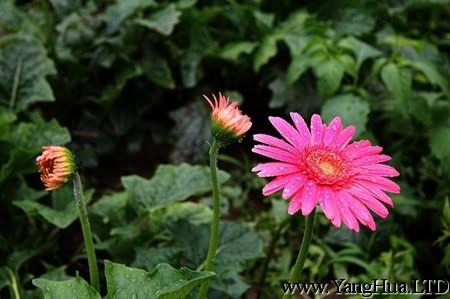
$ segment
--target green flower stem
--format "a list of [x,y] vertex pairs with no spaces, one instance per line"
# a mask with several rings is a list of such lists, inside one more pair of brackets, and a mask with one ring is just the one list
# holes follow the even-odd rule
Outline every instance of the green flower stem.
[[[293,283],[299,281],[301,270],[302,272],[306,257],[312,236],[313,229],[315,216],[315,210],[310,215],[306,217],[305,229],[302,242],[300,248],[295,264],[291,270],[290,279],[289,277],[289,282]],[[292,298],[292,294],[287,293],[282,296],[283,299]]]
[[[220,214],[220,193],[218,181],[217,176],[217,157],[219,149],[219,145],[218,141],[214,138],[212,142],[209,150],[210,172],[213,200],[213,219],[211,225],[211,230],[210,235],[209,246],[208,250],[207,257],[204,264],[204,271],[214,271],[214,261],[218,245],[219,230]],[[209,281],[207,281],[201,286],[198,298],[201,299],[206,299],[209,285]]]
[[86,205],[83,194],[83,189],[80,176],[76,170],[73,177],[74,195],[77,203],[79,214],[85,245],[88,260],[90,280],[91,285],[99,292],[99,278],[97,264],[97,260],[93,241],[91,228],[90,225]]

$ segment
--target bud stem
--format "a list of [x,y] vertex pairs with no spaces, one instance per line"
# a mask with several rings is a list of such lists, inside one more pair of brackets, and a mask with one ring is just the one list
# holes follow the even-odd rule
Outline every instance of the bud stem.
[[98,274],[97,261],[92,235],[91,229],[87,212],[86,203],[84,199],[83,190],[81,179],[77,171],[74,171],[73,177],[74,195],[77,203],[84,241],[88,260],[90,280],[91,285],[99,292],[99,278]]
[[[213,219],[211,224],[211,228],[209,244],[208,252],[207,257],[204,264],[204,271],[214,271],[214,261],[218,245],[219,230],[220,214],[220,191],[217,176],[217,157],[220,146],[215,137],[213,140],[210,146],[209,154],[210,170],[211,184],[212,188],[213,202]],[[209,281],[207,281],[201,286],[198,298],[201,299],[206,299],[208,291]]]

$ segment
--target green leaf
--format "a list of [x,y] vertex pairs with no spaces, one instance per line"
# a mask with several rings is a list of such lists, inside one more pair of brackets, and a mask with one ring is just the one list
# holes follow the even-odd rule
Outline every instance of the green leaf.
[[140,76],[144,73],[141,67],[136,65],[131,65],[123,70],[119,71],[116,78],[114,82],[106,87],[99,98],[93,98],[93,100],[101,103],[105,105],[110,104],[119,96],[125,87],[128,82],[132,79]]
[[253,66],[255,71],[258,72],[263,65],[267,64],[267,63],[270,59],[271,58],[275,56],[277,52],[277,43],[280,38],[280,36],[276,35],[268,35],[262,40],[254,56],[254,61]]
[[176,87],[174,79],[168,63],[165,59],[155,52],[153,51],[146,51],[145,57],[142,63],[142,67],[145,74],[151,81],[158,85],[168,89],[173,89]]
[[190,202],[176,202],[171,204],[164,208],[160,209],[152,210],[149,214],[149,218],[152,225],[151,229],[157,231],[164,227],[168,226],[172,223],[182,220],[186,221],[192,224],[197,225],[211,222],[212,218],[212,211],[207,205]]
[[358,72],[362,64],[366,59],[381,56],[382,52],[375,48],[351,36],[341,40],[337,45],[341,47],[349,50],[353,52],[356,58],[356,69]]
[[342,118],[344,125],[354,125],[357,129],[358,134],[359,134],[365,131],[369,112],[370,111],[369,104],[365,101],[358,97],[350,94],[345,94],[334,97],[330,99],[325,102],[322,108],[322,116],[324,121],[328,122],[336,116],[340,116]]
[[21,123],[11,131],[11,136],[9,141],[14,148],[10,151],[8,160],[0,168],[0,183],[9,176],[15,174],[25,173],[33,171],[35,168],[33,157],[38,154],[42,145],[59,145],[64,144],[70,141],[70,135],[67,129],[59,126],[59,124],[54,120],[46,123],[42,122],[32,123]]
[[[242,294],[249,286],[243,284],[242,279],[239,274],[243,269],[244,265],[251,260],[264,256],[263,249],[263,243],[261,237],[250,227],[240,224],[228,222],[221,222],[219,232],[219,242],[215,264],[215,271],[217,275],[211,283],[211,288],[227,293],[231,298],[240,298]],[[197,267],[203,263],[207,253],[209,240],[210,225],[194,225],[184,221],[180,221],[170,226],[170,230],[174,236],[174,244],[175,248],[182,249],[182,257],[190,267]]]
[[135,23],[155,31],[161,34],[166,36],[170,35],[173,31],[176,24],[178,24],[181,14],[176,8],[174,4],[170,4],[162,9],[152,14],[146,18],[142,18],[135,20]]
[[[52,207],[49,207],[38,202],[27,199],[20,201],[14,201],[13,204],[22,209],[26,214],[31,216],[37,214],[44,218],[48,222],[62,229],[66,228],[74,222],[78,217],[78,209],[71,189],[68,185],[63,188],[61,188],[52,192]],[[89,202],[91,200],[94,190],[91,189],[84,192],[85,200]]]
[[410,65],[417,70],[423,73],[427,78],[431,84],[439,86],[445,94],[449,97],[450,97],[450,91],[449,84],[448,80],[444,77],[432,63],[425,61],[411,61],[413,62],[408,62],[408,65]]
[[[137,205],[152,209],[155,209],[177,201],[182,201],[192,196],[202,194],[208,192],[211,188],[208,168],[201,166],[192,166],[185,163],[180,165],[162,165],[158,167],[154,176],[149,180],[134,175],[132,176],[122,177],[122,182],[126,190],[130,194]],[[228,174],[219,170],[219,182],[223,183],[229,178]]]
[[318,64],[313,67],[315,75],[319,78],[318,84],[318,88],[319,94],[323,97],[327,97],[335,93],[338,89],[340,87],[341,81],[344,75],[344,68],[340,62],[336,59],[330,59]]
[[42,278],[35,279],[32,281],[33,285],[41,289],[45,299],[69,299],[67,298],[76,299],[101,299],[101,297],[94,288],[91,287],[86,281],[79,277],[78,277],[63,281],[54,281]]
[[244,41],[239,41],[235,42],[232,42],[225,45],[223,47],[219,53],[218,52],[218,56],[224,59],[230,60],[233,61],[237,61],[242,54],[249,54],[253,52],[257,45],[258,44],[254,42]]
[[0,40],[0,102],[8,103],[9,107],[18,112],[24,110],[31,104],[37,102],[47,102],[55,100],[52,90],[46,79],[48,75],[56,74],[56,70],[52,61],[47,57],[47,53],[40,41],[30,36],[20,35],[14,35]]
[[44,145],[62,145],[67,143],[71,141],[70,133],[65,127],[61,127],[56,120],[52,120],[49,122],[37,122],[29,123],[23,122],[18,125],[13,131],[13,137],[11,141],[15,146],[27,149],[35,148],[33,149],[39,148]]
[[447,126],[445,127],[436,128],[431,131],[429,142],[432,154],[441,161],[441,165],[444,170],[450,178],[450,141],[449,143],[450,137],[450,127]]
[[110,195],[105,195],[98,200],[90,206],[89,211],[93,214],[101,216],[104,223],[107,223],[124,218],[125,217],[126,207],[129,202],[130,195],[126,192],[117,192],[119,193],[114,193]]
[[168,261],[172,261],[176,260],[177,256],[179,256],[183,249],[171,247],[165,247],[163,248],[136,248],[136,255],[134,261],[132,265],[135,267],[141,267],[151,271],[154,267],[161,263]]
[[193,271],[184,267],[178,270],[167,264],[159,264],[153,271],[149,272],[139,269],[129,267],[119,264],[105,261],[105,274],[107,283],[108,293],[105,299],[175,299],[180,299],[185,298],[196,286],[215,275],[211,272],[205,272]]
[[107,27],[106,29],[107,33],[113,33],[118,30],[124,21],[130,17],[149,7],[155,6],[156,2],[153,0],[130,0],[124,1],[120,0],[116,0],[114,4],[109,6],[106,11],[105,15],[107,19]]
[[306,71],[311,67],[311,64],[308,55],[298,55],[298,57],[294,57],[289,65],[288,69],[287,70],[285,79],[287,84],[292,84]]
[[[373,10],[364,10],[357,4],[365,2],[354,1],[352,2],[359,6],[352,5],[339,5],[334,11],[333,8],[329,8],[331,13],[333,14],[333,25],[334,30],[341,35],[349,34],[353,35],[358,36],[368,33],[375,27],[376,21],[371,14]],[[339,1],[335,1],[335,3],[339,3]]]
[[388,91],[389,91],[398,111],[405,117],[407,117],[407,113],[406,106],[407,108],[411,97],[412,80],[412,76],[410,71],[403,68],[399,68],[396,64],[392,63],[388,63],[382,68],[381,73],[381,77]]

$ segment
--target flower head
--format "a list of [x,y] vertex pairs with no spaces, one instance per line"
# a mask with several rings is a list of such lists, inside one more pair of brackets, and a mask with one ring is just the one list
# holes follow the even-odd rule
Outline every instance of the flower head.
[[400,193],[400,186],[385,177],[395,177],[399,175],[396,169],[381,163],[392,159],[388,156],[381,154],[382,147],[371,145],[370,141],[364,140],[349,143],[356,131],[353,126],[343,127],[340,117],[336,117],[327,125],[323,124],[320,116],[316,114],[311,117],[311,131],[298,113],[290,113],[291,117],[294,123],[294,127],[282,118],[276,117],[269,117],[270,121],[285,140],[263,134],[254,135],[254,140],[262,143],[253,147],[252,152],[274,159],[278,162],[261,163],[252,169],[260,177],[275,177],[271,182],[267,183],[263,190],[263,195],[267,196],[282,189],[282,198],[290,200],[288,209],[288,213],[292,215],[300,211],[305,216],[310,214],[318,203],[326,217],[338,228],[343,223],[349,228],[358,232],[360,223],[375,231],[376,225],[369,210],[383,218],[387,217],[389,212],[383,203],[393,207],[392,199],[384,192]]
[[48,191],[56,189],[60,187],[69,180],[70,176],[75,170],[75,164],[73,155],[70,150],[64,147],[58,146],[43,146],[43,153],[36,158],[36,163],[39,169],[41,179],[45,186]]
[[225,98],[220,92],[219,95],[218,100],[214,94],[212,102],[208,97],[204,96],[204,97],[209,104],[212,110],[211,114],[212,126],[212,135],[224,144],[230,143],[241,137],[249,130],[252,125],[250,118],[241,112],[236,102],[230,101],[229,97]]

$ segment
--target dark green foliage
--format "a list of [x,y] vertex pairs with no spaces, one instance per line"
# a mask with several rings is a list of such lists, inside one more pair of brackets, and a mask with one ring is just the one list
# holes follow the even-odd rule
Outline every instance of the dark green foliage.
[[[320,112],[327,121],[340,114],[346,124],[356,125],[358,135],[382,146],[400,173],[401,194],[393,197],[395,205],[386,221],[378,220],[376,233],[364,230],[358,234],[331,228],[329,222],[320,214],[303,278],[308,281],[347,278],[360,282],[382,277],[396,280],[449,278],[450,272],[450,105],[450,59],[450,0],[381,1],[205,0],[158,1],[154,0],[0,0],[0,298],[9,298],[113,298],[195,298],[196,288],[204,279],[211,279],[210,299],[237,298],[280,298],[279,279],[286,279],[302,233],[302,216],[287,217],[286,202],[274,196],[265,200],[261,194],[262,181],[249,173],[257,158],[250,152],[252,133],[272,132],[266,116],[298,111],[306,118]],[[221,91],[242,103],[241,108],[255,123],[243,142],[225,148],[220,160],[223,199],[221,235],[215,275],[200,270],[206,254],[211,219],[209,170],[200,164],[206,162],[210,128],[209,108],[201,96]],[[51,195],[43,191],[33,161],[44,144],[67,145],[73,149],[85,186],[99,260],[114,260],[102,266],[102,294],[98,294],[85,282],[88,272],[75,205],[69,185]],[[179,281],[167,286],[168,279]]]

